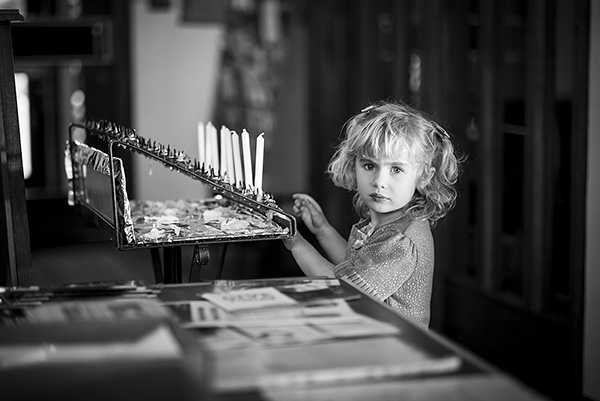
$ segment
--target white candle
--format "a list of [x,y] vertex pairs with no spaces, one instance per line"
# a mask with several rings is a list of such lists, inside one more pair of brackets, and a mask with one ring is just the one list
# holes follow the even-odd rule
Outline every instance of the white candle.
[[228,172],[227,167],[227,159],[226,146],[227,138],[229,135],[227,128],[224,126],[222,126],[220,132],[220,173],[221,177],[225,177]]
[[252,173],[252,163],[250,146],[249,133],[243,128],[242,137],[242,146],[244,169],[245,185],[246,189],[251,189],[253,184]]
[[232,146],[234,162],[235,178],[235,185],[238,186],[243,180],[242,166],[240,150],[239,135],[234,131],[231,136],[232,142]]
[[217,131],[213,124],[209,122],[210,140],[210,156],[211,166],[218,175],[219,163],[218,142],[217,135]]
[[233,155],[232,142],[232,138],[231,131],[226,127],[226,136],[225,140],[227,165],[228,181],[231,184],[235,184],[234,160]]
[[205,167],[208,172],[213,165],[212,160],[212,141],[211,128],[211,124],[210,122],[206,124],[205,129],[206,142],[205,149]]
[[264,147],[265,143],[264,138],[264,133],[262,133],[256,138],[255,171],[255,187],[258,192],[258,196],[262,196],[263,167],[264,161]]
[[205,134],[205,130],[204,123],[202,122],[198,122],[197,130],[198,140],[198,159],[201,169],[203,164],[206,160],[205,155],[206,150],[205,149],[205,141],[206,143]]

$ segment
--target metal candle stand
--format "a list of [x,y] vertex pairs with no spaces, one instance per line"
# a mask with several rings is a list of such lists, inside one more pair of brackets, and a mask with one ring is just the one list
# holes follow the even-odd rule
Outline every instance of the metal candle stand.
[[[182,282],[181,253],[181,245],[194,245],[193,264],[190,274],[190,281],[198,281],[200,277],[200,267],[209,263],[210,258],[208,244],[235,242],[292,238],[296,233],[296,221],[294,217],[284,212],[269,193],[249,190],[229,183],[226,178],[217,174],[183,152],[140,136],[132,129],[107,120],[87,119],[84,124],[72,123],[69,128],[68,156],[71,167],[66,169],[70,185],[69,202],[101,228],[107,229],[113,236],[116,247],[120,250],[151,249],[156,282],[173,283]],[[216,193],[259,214],[283,229],[282,233],[264,233],[257,235],[231,235],[206,238],[184,239],[164,242],[140,243],[135,241],[125,185],[125,176],[121,159],[114,156],[114,145],[162,163],[166,167],[208,185]],[[75,129],[83,129],[88,133],[106,142],[108,154],[88,146],[74,139]],[[163,248],[163,268],[162,270],[158,248]]]

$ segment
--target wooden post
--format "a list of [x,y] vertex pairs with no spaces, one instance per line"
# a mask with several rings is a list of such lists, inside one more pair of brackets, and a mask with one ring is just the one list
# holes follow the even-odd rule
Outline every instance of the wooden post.
[[2,201],[0,208],[0,286],[26,286],[31,284],[32,266],[24,180],[15,87],[14,64],[10,27],[11,21],[23,21],[23,16],[16,10],[5,9],[0,11],[0,162],[0,194]]

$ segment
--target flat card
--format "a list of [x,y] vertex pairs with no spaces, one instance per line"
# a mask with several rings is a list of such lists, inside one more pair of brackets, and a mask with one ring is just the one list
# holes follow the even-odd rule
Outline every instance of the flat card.
[[268,308],[234,313],[228,312],[205,300],[194,301],[172,302],[164,304],[176,314],[180,325],[187,328],[238,327],[293,326],[315,324],[337,325],[342,324],[361,323],[366,316],[355,313],[346,301],[336,300],[326,303],[296,306],[292,307]]
[[209,293],[203,294],[203,297],[215,305],[229,312],[247,311],[248,310],[270,308],[299,305],[296,301],[288,296],[283,294],[273,287],[266,287],[260,288],[241,290],[237,290],[221,293]]
[[239,329],[244,333],[256,341],[267,346],[277,346],[303,344],[330,340],[334,337],[323,333],[310,326],[285,326],[263,327],[246,327]]

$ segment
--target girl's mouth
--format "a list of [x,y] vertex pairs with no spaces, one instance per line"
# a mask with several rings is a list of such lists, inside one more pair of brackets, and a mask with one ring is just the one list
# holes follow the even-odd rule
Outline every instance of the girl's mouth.
[[387,200],[388,198],[377,193],[373,193],[369,195],[373,201],[379,202]]

